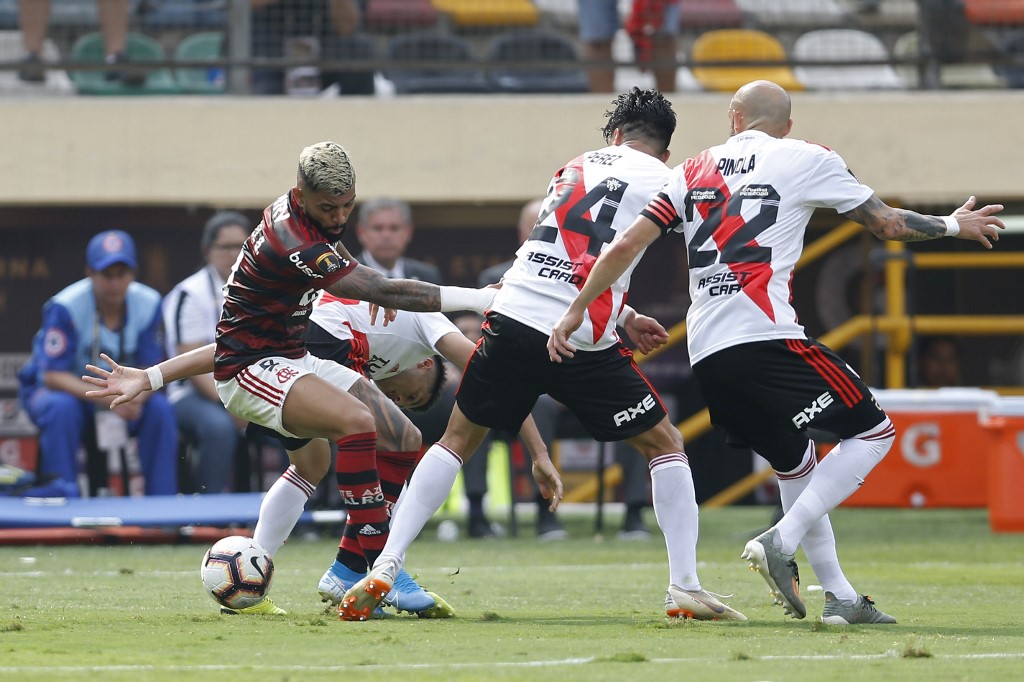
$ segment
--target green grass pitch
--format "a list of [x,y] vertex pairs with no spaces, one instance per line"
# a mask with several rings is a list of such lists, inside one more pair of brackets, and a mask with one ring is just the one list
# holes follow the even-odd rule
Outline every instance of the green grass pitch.
[[432,621],[406,616],[363,623],[342,622],[320,605],[315,585],[336,551],[333,540],[292,540],[278,553],[273,597],[289,614],[281,617],[222,616],[202,589],[197,568],[206,546],[0,546],[0,681],[69,680],[514,680],[576,682],[643,680],[1024,680],[1024,535],[990,533],[984,510],[839,510],[832,515],[844,569],[856,588],[873,596],[880,608],[898,618],[898,625],[837,628],[819,623],[823,593],[806,591],[817,579],[798,553],[808,611],[805,621],[791,620],[770,603],[764,582],[739,558],[744,542],[769,523],[770,509],[749,507],[701,511],[700,576],[705,589],[733,596],[726,601],[751,618],[746,624],[669,621],[662,610],[668,571],[661,534],[640,542],[595,537],[591,516],[565,517],[572,538],[558,543],[537,543],[528,519],[518,538],[438,542],[433,521],[409,552],[407,567],[426,586],[444,595],[459,613],[453,620]]

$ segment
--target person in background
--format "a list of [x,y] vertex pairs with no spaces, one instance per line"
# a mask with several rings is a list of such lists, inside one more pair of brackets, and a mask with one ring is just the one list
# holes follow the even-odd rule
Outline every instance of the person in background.
[[369,200],[362,204],[356,229],[356,235],[362,251],[354,255],[359,262],[391,279],[402,278],[425,281],[440,285],[442,281],[440,270],[434,265],[406,257],[405,253],[412,239],[414,232],[411,210],[407,203],[391,198],[378,198]]
[[921,388],[935,388],[961,385],[960,347],[955,337],[947,336],[933,336],[920,338],[918,349],[918,382]]
[[[623,24],[633,43],[637,63],[641,65],[661,64],[653,67],[657,90],[670,93],[676,89],[676,55],[680,13],[678,0],[632,0],[630,13]],[[584,45],[584,57],[591,62],[611,62],[613,38],[620,25],[617,0],[579,0],[579,36]],[[613,66],[590,66],[586,71],[591,92],[613,93],[615,72]]]
[[[106,411],[109,400],[85,397],[91,386],[81,378],[88,364],[101,364],[101,353],[121,362],[144,366],[158,362],[165,356],[160,340],[160,293],[136,281],[137,259],[134,241],[125,231],[109,230],[95,235],[87,244],[85,277],[57,293],[43,306],[41,327],[34,338],[31,359],[19,374],[21,402],[39,431],[40,475],[62,479],[68,486],[69,494],[74,495],[78,472],[77,452],[84,435],[96,421],[98,412]],[[173,410],[164,394],[151,394],[133,404],[115,406],[111,411],[121,420],[107,420],[96,435],[98,440],[114,439],[110,431],[120,427],[138,438],[138,448],[146,495],[172,495],[177,493],[177,427]]]
[[[28,83],[43,83],[46,78],[46,70],[42,60],[42,53],[51,11],[51,0],[18,0],[18,22],[26,55],[18,72],[19,79]],[[101,31],[103,35],[107,64],[114,67],[127,61],[126,53],[130,0],[96,0]],[[106,75],[107,80],[121,80],[125,85],[140,86],[145,80],[145,73],[123,71],[113,68]]]

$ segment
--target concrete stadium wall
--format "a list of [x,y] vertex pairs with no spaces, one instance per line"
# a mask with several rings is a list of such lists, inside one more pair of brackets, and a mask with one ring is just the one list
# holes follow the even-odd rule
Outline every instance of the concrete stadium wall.
[[[261,208],[293,184],[297,154],[306,144],[330,138],[347,146],[356,163],[360,196],[393,195],[415,203],[525,202],[542,191],[552,171],[578,152],[598,146],[609,97],[591,96],[510,96],[309,99],[269,98],[10,99],[0,102],[0,174],[0,206],[162,205],[223,206]],[[985,200],[1011,201],[1024,199],[1020,150],[1024,148],[1024,91],[990,92],[795,94],[793,137],[817,141],[839,151],[857,175],[886,199],[907,203],[960,202],[972,191]],[[674,100],[680,123],[673,143],[671,165],[726,137],[728,95],[676,94]]]

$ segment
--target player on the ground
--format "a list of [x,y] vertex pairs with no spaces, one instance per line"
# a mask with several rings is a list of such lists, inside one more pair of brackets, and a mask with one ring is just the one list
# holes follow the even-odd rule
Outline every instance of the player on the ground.
[[[492,298],[492,291],[439,286],[419,281],[388,279],[355,261],[337,242],[342,236],[355,201],[355,173],[346,151],[334,142],[324,142],[305,148],[299,158],[296,186],[264,210],[262,221],[248,238],[225,286],[224,305],[217,332],[214,374],[220,399],[234,416],[271,429],[288,438],[313,439],[306,447],[288,451],[292,464],[265,495],[253,539],[272,555],[280,548],[303,511],[305,503],[330,466],[330,451],[325,438],[338,445],[337,465],[360,483],[339,488],[349,516],[360,526],[359,540],[368,557],[376,557],[388,534],[387,512],[376,469],[376,425],[369,409],[346,391],[361,375],[341,365],[311,356],[305,347],[305,334],[312,305],[320,289],[342,297],[359,298],[393,308],[424,311],[483,310]],[[284,613],[268,597],[240,613]],[[182,376],[163,375],[158,366],[146,369],[153,389]],[[112,405],[126,401],[124,396],[114,399]],[[100,390],[92,395],[114,395]]]
[[[833,624],[892,623],[894,618],[877,610],[869,597],[858,595],[840,568],[827,513],[854,492],[893,444],[895,429],[859,376],[831,350],[805,335],[791,303],[791,277],[803,245],[805,229],[815,207],[828,207],[861,224],[882,240],[919,241],[951,236],[978,241],[990,249],[1004,224],[992,216],[1003,208],[996,204],[976,210],[974,196],[949,217],[928,216],[888,206],[850,173],[841,157],[826,147],[786,138],[792,127],[790,98],[783,88],[768,81],[754,81],[739,89],[730,102],[731,138],[676,167],[663,190],[601,256],[577,298],[554,327],[548,345],[552,361],[570,362],[578,345],[576,331],[585,321],[585,312],[623,272],[629,272],[648,245],[663,234],[682,232],[687,246],[691,304],[687,314],[687,338],[691,362],[715,424],[768,460],[777,472],[785,515],[776,525],[746,544],[743,555],[768,583],[777,601],[795,618],[805,617],[794,553],[801,544],[826,594],[822,621]],[[835,433],[841,441],[819,465],[806,430],[810,426]]]
[[[548,330],[585,282],[600,250],[627,226],[663,184],[670,171],[665,163],[676,120],[670,103],[659,92],[634,89],[616,99],[603,133],[608,147],[584,153],[556,173],[530,238],[521,246],[485,319],[484,334],[465,371],[449,425],[441,440],[426,452],[392,521],[390,537],[369,575],[346,594],[340,609],[343,618],[363,619],[389,590],[401,568],[406,549],[449,494],[461,464],[474,453],[490,427],[516,433],[540,394],[547,393],[573,411],[597,441],[627,440],[650,460],[655,512],[666,539],[669,558],[669,577],[665,605],[669,616],[738,620],[746,619],[702,588],[697,576],[696,548],[698,521],[693,484],[680,433],[667,417],[664,406],[619,338],[615,327],[622,326],[643,353],[665,342],[668,334],[655,319],[638,314],[624,304],[629,281],[628,272],[605,286],[601,297],[587,312],[585,326],[575,338],[584,351],[562,365],[550,364],[545,346]],[[538,483],[551,485],[554,472],[534,469]]]

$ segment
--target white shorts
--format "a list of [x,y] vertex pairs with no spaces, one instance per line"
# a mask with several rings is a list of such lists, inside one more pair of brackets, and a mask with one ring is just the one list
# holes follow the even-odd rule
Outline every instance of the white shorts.
[[298,379],[307,374],[313,374],[346,392],[361,378],[360,374],[333,361],[322,359],[307,353],[303,358],[291,359],[275,356],[264,358],[242,370],[234,378],[216,381],[216,388],[222,402],[230,413],[238,417],[273,430],[285,436],[300,438],[283,427],[283,407],[288,393]]

